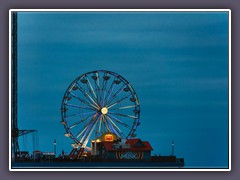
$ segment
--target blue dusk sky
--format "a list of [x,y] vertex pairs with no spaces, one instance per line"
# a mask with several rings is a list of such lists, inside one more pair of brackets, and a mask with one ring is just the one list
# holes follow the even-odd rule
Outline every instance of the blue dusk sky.
[[[53,140],[57,139],[57,156],[63,150],[69,153],[72,149],[72,140],[64,136],[65,130],[61,122],[61,114],[60,109],[63,96],[68,87],[75,78],[90,71],[102,69],[112,71],[119,74],[129,81],[134,88],[138,96],[141,109],[140,119],[141,123],[136,132],[138,138],[149,141],[154,149],[152,155],[171,155],[171,141],[175,143],[175,156],[185,158],[186,167],[195,168],[228,168],[228,83],[228,12],[223,12],[18,12],[18,129],[34,129],[38,131],[36,141],[38,142],[35,148],[44,152],[53,152]],[[20,149],[33,152],[32,134],[19,138]]]

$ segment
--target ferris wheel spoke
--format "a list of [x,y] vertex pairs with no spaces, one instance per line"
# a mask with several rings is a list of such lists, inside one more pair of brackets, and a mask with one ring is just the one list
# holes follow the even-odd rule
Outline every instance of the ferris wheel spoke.
[[119,137],[121,136],[121,135],[114,126],[107,118],[105,115],[105,117],[107,122],[110,129],[110,133],[111,132],[115,134]]
[[102,102],[103,90],[102,91],[103,87],[103,83],[104,79],[101,80],[100,77],[100,75],[97,82],[98,87],[99,87],[98,91],[99,95],[98,98],[98,102],[100,105],[101,106],[102,106]]
[[106,89],[107,83],[107,81],[104,81],[103,84],[102,92],[101,101],[101,106],[103,106],[104,102]]
[[84,149],[86,145],[89,139],[89,138],[91,135],[96,125],[97,119],[99,118],[99,114],[96,114],[88,124],[87,128],[84,133],[80,141],[80,143],[84,144],[83,145],[83,147]]
[[97,88],[98,98],[98,104],[100,104],[101,106],[102,96],[102,84],[103,86],[102,82],[104,82],[100,80],[100,77],[98,71],[96,74],[98,77],[96,81],[95,82],[95,87]]
[[119,116],[126,117],[134,119],[138,119],[138,117],[124,114],[119,113],[107,112],[110,114]]
[[93,114],[97,112],[85,112],[87,113],[83,113],[73,114],[65,116],[65,118],[77,116],[88,115],[89,114]]
[[71,107],[79,108],[83,109],[94,110],[95,111],[97,109],[90,108],[83,106],[76,105],[72,104],[64,103],[64,105]]
[[69,125],[69,129],[71,129],[77,125],[81,123],[82,123],[94,115],[90,115],[85,118],[75,123],[70,126]]
[[126,136],[120,129],[111,119],[110,117],[106,116],[106,118],[110,121],[111,125],[112,123],[114,127],[113,127],[116,131],[118,135],[119,133],[119,136],[123,136],[121,137],[126,138]]
[[89,89],[89,91],[93,96],[95,99],[96,101],[97,99],[97,97],[94,91],[90,81],[88,77],[87,76],[86,74],[87,81],[87,85]]
[[112,82],[109,89],[108,90],[106,95],[104,99],[104,104],[106,102],[108,98],[112,93],[116,85],[116,83],[114,83],[116,79],[116,77]]
[[80,132],[79,130],[79,132],[76,136],[76,138],[78,138],[86,131],[87,127],[86,125]]
[[101,131],[102,119],[102,114],[99,119],[99,124],[98,131],[96,132],[100,133]]
[[102,81],[101,85],[102,84],[101,92],[102,90],[101,94],[100,98],[101,97],[100,103],[101,101],[101,106],[103,106],[105,98],[106,89],[108,80],[110,79],[110,75],[109,77],[107,73],[104,73]]
[[88,134],[84,142],[83,143],[83,148],[85,148],[89,140],[89,138],[90,138],[92,133],[95,128],[96,124],[97,124],[96,121],[95,121],[92,128]]
[[103,122],[108,132],[111,132],[111,129],[110,129],[106,120],[104,116],[103,117]]
[[112,101],[116,96],[117,98],[117,95],[121,93],[126,85],[124,84],[123,84],[120,89],[118,89],[116,93],[111,96],[109,96],[106,103],[105,104],[107,105],[112,102]]
[[132,129],[129,125],[123,122],[117,118],[112,115],[107,114],[109,115],[108,116],[120,124],[124,126],[130,130]]
[[99,118],[95,121],[97,121],[96,124],[95,132],[95,136],[96,138],[99,134],[98,128],[97,127],[100,122],[100,118]]
[[94,101],[92,97],[82,88],[81,89],[80,85],[76,82],[78,89],[82,92],[85,97],[91,101],[93,102],[91,103],[93,103],[99,108],[98,104]]
[[[95,113],[91,120],[86,124],[85,125],[82,129],[83,130],[79,131],[78,135],[77,133],[77,138],[78,138],[83,134],[82,138],[81,139],[85,136],[84,135],[89,128],[91,124],[95,118],[95,117],[99,114]],[[81,140],[80,142],[82,143]]]
[[99,108],[94,105],[78,97],[78,96],[71,92],[69,92],[71,96],[75,98],[81,102],[87,105],[96,109],[97,109]]
[[100,97],[99,93],[100,89],[99,80],[99,75],[96,71],[95,75],[92,76],[92,78],[94,81],[94,88],[95,86],[94,90],[93,90],[96,96],[96,100],[98,104],[100,104],[99,101],[99,97]]
[[133,94],[130,94],[121,99],[116,101],[113,103],[109,105],[107,105],[108,110],[109,109],[114,106],[118,104],[129,97],[130,96]]
[[[110,74],[106,73],[107,74],[103,77],[105,81],[104,92],[103,103],[105,101],[107,93],[107,86],[108,82],[107,84],[108,80],[112,77],[108,75]],[[113,80],[112,83],[110,86],[114,85],[113,84]]]
[[115,110],[124,109],[135,108],[139,105],[134,105],[132,106],[124,106],[116,108],[112,108],[111,110]]

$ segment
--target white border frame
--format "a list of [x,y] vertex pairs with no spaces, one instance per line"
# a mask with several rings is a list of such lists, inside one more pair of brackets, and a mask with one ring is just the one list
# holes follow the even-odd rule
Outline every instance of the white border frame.
[[[231,10],[229,9],[10,9],[9,12],[9,171],[231,171]],[[229,90],[228,88],[229,94],[229,110],[228,108],[229,114],[229,150],[228,148],[229,154],[229,165],[228,169],[208,169],[210,168],[202,169],[183,169],[185,168],[176,169],[172,168],[172,169],[144,169],[137,168],[123,169],[105,169],[101,168],[97,169],[69,169],[44,169],[48,167],[44,167],[43,169],[38,169],[35,167],[32,169],[22,168],[24,169],[12,169],[12,164],[11,153],[12,149],[11,144],[11,126],[12,128],[11,119],[11,110],[12,106],[11,99],[11,77],[12,79],[11,72],[11,52],[12,48],[11,35],[11,13],[14,12],[63,12],[68,12],[137,12],[185,12],[228,12],[229,14],[229,50],[229,60],[228,58],[229,64]]]

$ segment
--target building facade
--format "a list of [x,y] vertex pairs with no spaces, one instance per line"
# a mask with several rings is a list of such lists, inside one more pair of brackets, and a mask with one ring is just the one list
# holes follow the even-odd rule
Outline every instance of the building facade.
[[100,137],[95,140],[92,141],[92,155],[97,156],[103,160],[110,161],[150,161],[151,159],[151,151],[153,150],[149,142],[147,141],[142,141],[142,140],[138,138],[131,139],[125,140],[127,139],[121,139],[118,137],[113,133],[105,133]]

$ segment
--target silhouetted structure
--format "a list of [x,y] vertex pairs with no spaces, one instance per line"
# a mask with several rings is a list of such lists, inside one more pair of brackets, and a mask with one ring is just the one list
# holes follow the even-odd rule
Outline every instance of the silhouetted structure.
[[20,130],[18,129],[17,110],[17,55],[17,12],[12,12],[12,26],[11,33],[12,31],[11,38],[12,47],[11,56],[11,70],[12,68],[11,75],[11,106],[12,104],[11,111],[11,120],[12,130],[11,134],[12,146],[12,157],[16,158],[19,154],[22,154],[20,152],[18,140],[19,137],[27,134],[33,132],[37,131],[35,130]]

